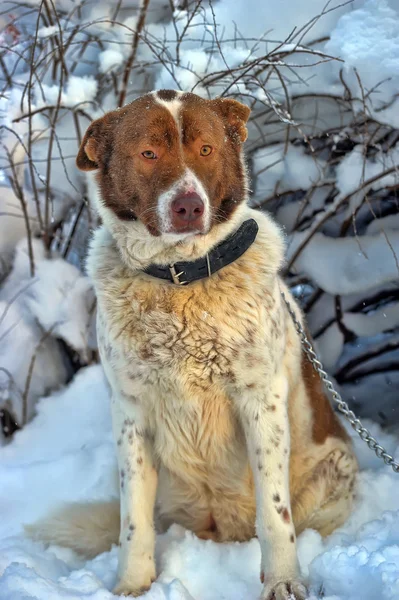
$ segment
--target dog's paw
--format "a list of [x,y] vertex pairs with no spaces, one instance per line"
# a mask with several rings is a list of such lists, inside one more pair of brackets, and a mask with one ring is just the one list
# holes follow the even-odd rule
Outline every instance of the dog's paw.
[[134,571],[131,569],[119,574],[117,582],[113,590],[113,594],[123,596],[137,597],[142,595],[149,590],[156,578],[154,562],[147,565],[140,564],[136,565],[136,569]]
[[298,579],[287,581],[282,581],[271,584],[265,584],[260,600],[306,600],[308,596],[307,588],[302,581]]
[[154,580],[151,580],[149,584],[145,584],[137,585],[121,581],[114,587],[113,592],[114,595],[135,597],[139,597],[149,590]]

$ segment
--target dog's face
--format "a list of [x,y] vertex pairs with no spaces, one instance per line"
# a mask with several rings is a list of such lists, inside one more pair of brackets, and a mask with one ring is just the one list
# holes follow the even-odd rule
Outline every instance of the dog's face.
[[207,233],[214,224],[225,221],[246,198],[246,173],[242,158],[242,144],[247,136],[246,124],[250,111],[248,107],[232,99],[205,100],[193,94],[165,90],[144,95],[121,109],[109,113],[92,123],[85,134],[77,158],[77,166],[84,171],[97,169],[102,201],[120,219],[126,221],[139,219],[153,236],[167,236],[172,234],[182,238],[188,235]]

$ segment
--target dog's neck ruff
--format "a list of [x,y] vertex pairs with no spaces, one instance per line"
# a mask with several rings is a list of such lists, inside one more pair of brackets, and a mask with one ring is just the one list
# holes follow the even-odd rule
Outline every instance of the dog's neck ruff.
[[214,248],[205,256],[194,261],[178,262],[168,266],[153,264],[149,265],[144,271],[147,274],[157,278],[165,280],[177,285],[184,285],[209,277],[214,273],[233,262],[243,255],[255,240],[258,230],[258,223],[253,219],[247,219],[239,228],[236,232],[232,234]]

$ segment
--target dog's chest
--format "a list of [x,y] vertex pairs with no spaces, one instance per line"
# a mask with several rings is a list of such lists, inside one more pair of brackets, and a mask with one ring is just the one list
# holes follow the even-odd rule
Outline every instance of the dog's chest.
[[229,287],[225,289],[222,282],[215,286],[196,284],[183,289],[172,286],[154,285],[139,281],[111,296],[99,300],[100,314],[99,339],[107,360],[113,368],[130,374],[132,380],[136,379],[136,385],[153,385],[157,383],[187,390],[191,394],[212,389],[224,389],[229,384],[241,384],[251,376],[247,369],[258,370],[270,363],[270,357],[276,354],[276,348],[281,342],[281,328],[267,307],[266,297],[254,292],[250,288],[236,292]]
[[243,446],[242,433],[236,418],[232,398],[232,391],[261,383],[270,364],[271,340],[268,339],[266,302],[259,302],[259,296],[248,291],[235,294],[219,285],[213,290],[201,285],[180,289],[164,285],[150,286],[136,283],[108,299],[100,298],[99,342],[107,367],[107,372],[125,394],[131,394],[144,405],[155,440],[157,452],[166,466],[179,470],[178,464],[184,463],[187,473],[187,465],[210,472],[212,464],[219,465],[223,455],[230,453],[238,459]]

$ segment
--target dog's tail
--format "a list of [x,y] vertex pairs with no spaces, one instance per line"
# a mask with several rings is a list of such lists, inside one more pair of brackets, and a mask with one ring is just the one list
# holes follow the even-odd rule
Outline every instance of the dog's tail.
[[99,554],[110,549],[112,545],[118,543],[120,527],[120,515],[119,500],[107,502],[83,503],[68,504],[47,518],[30,525],[25,525],[25,533],[32,539],[71,548],[80,554],[88,558],[93,558]]

